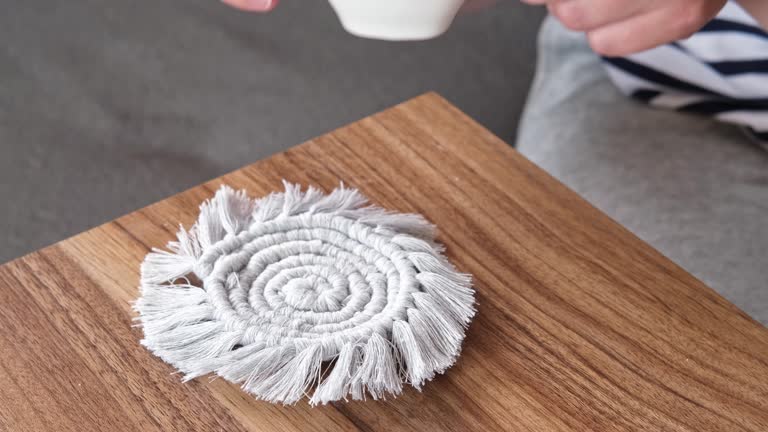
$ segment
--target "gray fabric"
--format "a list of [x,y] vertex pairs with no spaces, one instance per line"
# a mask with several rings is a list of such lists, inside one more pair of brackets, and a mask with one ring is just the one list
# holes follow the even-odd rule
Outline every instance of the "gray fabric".
[[486,12],[460,17],[449,33],[434,41],[400,44],[357,39],[344,33],[325,0],[285,0],[272,15],[258,16],[235,11],[214,0],[81,0],[75,1],[5,0],[0,15],[0,156],[0,263],[61,239],[424,92],[435,89],[504,138],[511,140],[533,71],[535,33],[543,12],[510,1]]
[[589,49],[584,36],[567,31],[552,19],[547,19],[539,36],[539,63],[535,80],[520,127],[517,146],[522,153],[673,260],[719,292],[762,323],[768,323],[768,153],[747,139],[738,129],[703,118],[648,108],[621,95],[609,81],[597,58]]

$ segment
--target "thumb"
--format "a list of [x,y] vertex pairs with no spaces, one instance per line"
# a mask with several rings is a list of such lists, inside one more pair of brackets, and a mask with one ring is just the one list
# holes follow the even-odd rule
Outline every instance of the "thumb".
[[269,11],[273,9],[277,6],[279,0],[220,0],[233,7],[243,10],[255,12],[265,12]]

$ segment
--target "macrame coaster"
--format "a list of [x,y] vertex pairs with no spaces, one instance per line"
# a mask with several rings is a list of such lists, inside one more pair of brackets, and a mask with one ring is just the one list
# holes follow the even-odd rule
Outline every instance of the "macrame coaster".
[[155,250],[147,255],[141,267],[141,297],[134,303],[144,334],[143,345],[184,374],[186,381],[212,372],[241,386],[255,397],[271,402],[294,403],[307,394],[312,405],[347,399],[380,398],[401,393],[403,381],[420,390],[423,384],[452,365],[458,356],[466,328],[475,313],[471,276],[458,273],[442,254],[442,248],[433,242],[434,227],[419,215],[394,213],[366,204],[367,200],[357,190],[341,187],[326,195],[311,187],[303,193],[298,186],[286,183],[284,193],[275,193],[254,201],[226,186],[201,205],[199,219],[189,231],[180,229],[177,241],[168,244],[169,251]]

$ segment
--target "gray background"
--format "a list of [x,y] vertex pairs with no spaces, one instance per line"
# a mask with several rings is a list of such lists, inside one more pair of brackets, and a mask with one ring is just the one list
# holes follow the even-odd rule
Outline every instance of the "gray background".
[[461,16],[449,33],[436,40],[416,43],[394,43],[358,39],[343,33],[327,3],[320,0],[287,0],[272,14],[260,16],[233,11],[214,0],[80,0],[76,1],[4,0],[0,16],[0,161],[0,263],[59,240],[429,90],[439,92],[505,140],[511,141],[533,72],[535,34],[544,11],[509,0],[490,10]]

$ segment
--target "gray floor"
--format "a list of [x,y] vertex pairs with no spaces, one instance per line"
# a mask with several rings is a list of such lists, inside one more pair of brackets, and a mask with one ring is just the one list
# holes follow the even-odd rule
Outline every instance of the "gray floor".
[[461,17],[449,33],[435,41],[401,44],[356,39],[342,32],[325,1],[287,0],[270,16],[255,16],[228,9],[214,0],[131,0],[81,0],[77,1],[5,0],[0,20],[0,199],[4,203],[0,219],[0,263],[66,237],[428,90],[438,91],[503,138],[511,142],[534,68],[534,40],[543,11],[509,1],[492,10]]

